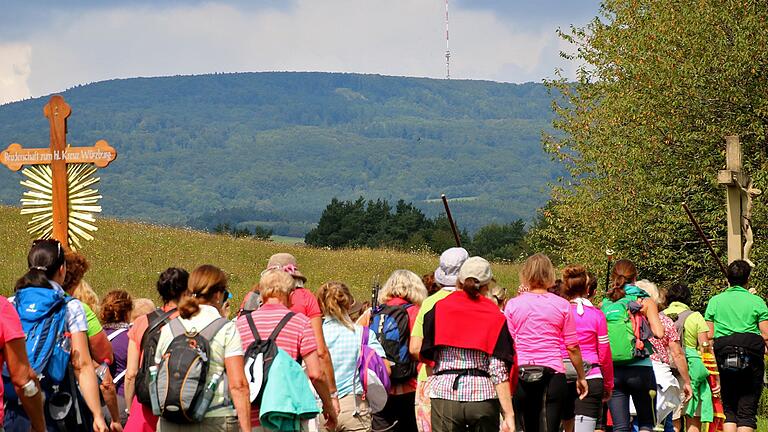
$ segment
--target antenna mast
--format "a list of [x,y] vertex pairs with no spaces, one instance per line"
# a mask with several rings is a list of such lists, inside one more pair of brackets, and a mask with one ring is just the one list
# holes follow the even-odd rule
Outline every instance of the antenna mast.
[[445,53],[446,63],[446,79],[450,79],[450,59],[449,36],[449,7],[448,0],[445,0],[445,25],[446,49]]

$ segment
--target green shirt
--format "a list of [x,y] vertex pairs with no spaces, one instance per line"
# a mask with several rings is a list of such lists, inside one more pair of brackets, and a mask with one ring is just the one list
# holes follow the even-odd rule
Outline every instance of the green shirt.
[[[456,290],[451,290],[441,289],[425,299],[421,305],[414,324],[411,335],[413,337],[417,337],[424,338],[423,331],[424,317],[426,313],[433,309],[436,303],[441,300],[452,294]],[[422,367],[419,373],[418,378],[419,381],[427,381],[427,376],[426,367]]]
[[763,321],[768,321],[768,308],[761,298],[752,294],[744,288],[739,286],[732,286],[711,299],[705,313],[705,320],[714,323],[715,333],[715,338],[731,335],[737,333],[752,333],[760,335],[758,324]]
[[103,328],[98,318],[91,308],[85,303],[81,302],[86,316],[87,324],[87,335],[89,338],[103,331]]
[[[698,346],[698,335],[701,333],[707,333],[709,329],[703,316],[698,312],[693,312],[686,318],[684,325],[684,347],[696,349]],[[666,310],[662,311],[667,315],[674,314],[678,315],[683,312],[690,309],[688,306],[680,302],[672,302]]]

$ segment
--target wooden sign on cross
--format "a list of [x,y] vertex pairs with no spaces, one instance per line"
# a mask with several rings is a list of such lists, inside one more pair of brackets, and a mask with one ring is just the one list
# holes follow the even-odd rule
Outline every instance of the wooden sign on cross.
[[[58,240],[64,245],[69,247],[72,239],[77,240],[69,226],[73,220],[86,228],[90,225],[86,221],[92,221],[89,211],[100,211],[100,207],[94,205],[75,207],[70,215],[70,207],[74,199],[81,199],[80,204],[95,204],[100,196],[95,196],[96,190],[85,189],[99,180],[88,178],[95,170],[71,170],[73,164],[92,164],[100,168],[106,167],[116,158],[117,153],[105,140],[99,140],[93,147],[71,147],[66,144],[67,120],[71,113],[71,108],[60,95],[53,95],[42,111],[48,119],[50,127],[50,148],[36,148],[26,149],[15,142],[0,154],[0,163],[16,172],[25,165],[41,165],[50,167],[50,176],[43,170],[28,173],[26,169],[24,174],[35,181],[21,183],[33,190],[24,194],[28,198],[21,201],[32,206],[25,213],[37,214],[29,224],[35,224],[41,237],[51,237]],[[73,172],[78,176],[78,184],[73,188],[71,176]],[[69,196],[71,191],[75,192],[73,197]],[[81,232],[81,228],[71,227]],[[46,187],[49,179],[50,188]],[[45,227],[50,223],[50,229]],[[53,212],[45,213],[48,209]]]
[[762,194],[761,190],[754,187],[751,179],[742,169],[742,159],[741,144],[738,136],[726,136],[726,169],[718,172],[718,183],[727,187],[727,237],[728,263],[742,259],[752,264],[749,258],[753,243],[753,234],[751,224],[751,218],[753,199]]

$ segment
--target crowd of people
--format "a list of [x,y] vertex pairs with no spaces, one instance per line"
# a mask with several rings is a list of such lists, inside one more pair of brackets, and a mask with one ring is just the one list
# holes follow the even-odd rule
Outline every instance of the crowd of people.
[[11,298],[0,297],[0,361],[2,365],[4,416],[0,420],[0,431],[79,431],[117,432],[172,431],[507,431],[534,432],[653,431],[755,431],[758,403],[763,389],[764,357],[768,343],[768,306],[748,288],[751,265],[741,260],[728,265],[728,288],[711,298],[704,314],[691,310],[691,290],[681,282],[662,290],[649,280],[640,280],[634,263],[621,259],[613,265],[607,292],[598,293],[598,279],[581,265],[568,265],[558,274],[548,256],[532,254],[520,267],[520,286],[513,298],[495,280],[490,262],[454,247],[441,254],[435,273],[421,276],[404,269],[394,271],[369,303],[354,298],[344,281],[327,281],[312,293],[295,257],[284,252],[271,256],[254,287],[236,308],[225,271],[213,265],[202,265],[189,272],[181,268],[167,268],[156,281],[157,299],[135,298],[126,290],[111,290],[100,299],[84,278],[90,264],[83,255],[65,250],[57,240],[35,240],[28,254],[28,271],[18,280]]

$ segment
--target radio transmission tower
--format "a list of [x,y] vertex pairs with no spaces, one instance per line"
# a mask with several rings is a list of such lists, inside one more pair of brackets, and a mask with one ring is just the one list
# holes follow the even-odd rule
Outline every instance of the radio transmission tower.
[[449,7],[448,0],[445,0],[445,27],[446,49],[445,53],[446,63],[446,79],[450,79],[450,59],[449,36]]

